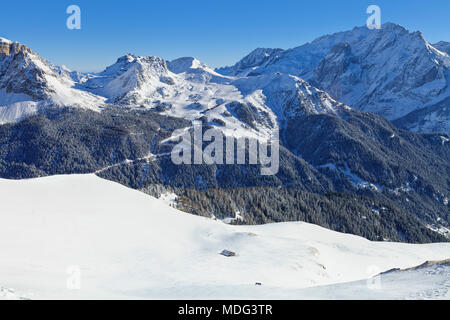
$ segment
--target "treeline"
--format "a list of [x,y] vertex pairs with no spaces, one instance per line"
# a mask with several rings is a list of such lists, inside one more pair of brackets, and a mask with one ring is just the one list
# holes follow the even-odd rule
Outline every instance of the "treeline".
[[404,241],[412,243],[422,243],[442,241],[447,241],[444,237],[425,228],[419,220],[400,209],[393,203],[387,200],[383,201],[361,195],[338,194],[334,193],[321,195],[288,188],[258,187],[250,188],[220,189],[210,189],[202,191],[191,189],[175,191],[180,194],[177,201],[178,208],[184,211],[202,216],[219,218],[234,217],[237,211],[244,219],[241,223],[252,224],[263,224],[277,222],[302,221],[319,225],[339,232],[355,234],[376,241]]

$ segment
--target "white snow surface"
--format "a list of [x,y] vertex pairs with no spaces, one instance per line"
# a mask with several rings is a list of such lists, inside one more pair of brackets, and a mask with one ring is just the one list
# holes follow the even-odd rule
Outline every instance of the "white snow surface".
[[[306,223],[286,223],[257,226],[231,226],[216,220],[199,217],[177,211],[160,200],[93,175],[73,175],[69,176],[56,176],[20,181],[0,180],[1,209],[0,214],[0,299],[18,298],[41,299],[218,299],[235,298],[239,299],[358,298],[426,298],[427,289],[440,293],[429,298],[448,298],[449,271],[443,267],[428,274],[421,269],[415,273],[398,273],[397,278],[390,276],[386,283],[388,290],[375,293],[366,285],[366,279],[389,269],[414,267],[428,260],[442,260],[450,257],[450,244],[415,245],[383,242],[372,242],[357,236],[339,233]],[[80,290],[71,290],[67,285],[77,267],[81,269]],[[228,258],[219,254],[223,249],[235,252],[237,256]],[[263,286],[254,286],[257,281]]]
[[[232,67],[221,68],[216,71],[193,57],[185,57],[169,61],[153,56],[141,57],[127,54],[100,73],[84,74],[61,67],[51,65],[29,49],[20,64],[0,56],[0,87],[15,87],[0,94],[0,123],[15,122],[50,106],[74,106],[98,110],[106,104],[154,109],[163,114],[193,120],[207,117],[209,124],[218,127],[227,135],[238,136],[269,137],[286,118],[303,114],[325,113],[339,115],[339,109],[351,107],[363,111],[376,113],[390,120],[400,119],[422,109],[428,108],[412,120],[408,118],[404,126],[412,131],[448,133],[450,124],[447,103],[450,93],[450,57],[448,53],[448,43],[441,42],[431,46],[420,32],[410,32],[397,24],[385,23],[380,30],[372,30],[362,27],[321,37],[312,42],[289,50],[260,48],[255,50]],[[231,103],[258,112],[257,123],[247,123],[228,109]],[[32,80],[31,91],[35,94],[18,102],[7,102],[17,98],[13,95],[27,93],[20,90],[24,75]],[[1,47],[21,45],[2,38],[0,42]]]
[[[118,59],[116,63],[108,67],[101,73],[88,75],[88,80],[76,86],[107,99],[108,103],[131,107],[154,108],[165,115],[194,120],[206,117],[210,124],[217,127],[229,136],[248,136],[258,138],[269,138],[278,127],[280,119],[301,114],[333,113],[337,115],[343,104],[333,99],[329,95],[297,77],[286,75],[264,75],[259,77],[239,78],[220,75],[205,64],[192,57],[186,57],[168,61],[155,57],[139,57],[129,54]],[[248,123],[238,117],[233,110],[247,106],[256,116],[256,123]]]

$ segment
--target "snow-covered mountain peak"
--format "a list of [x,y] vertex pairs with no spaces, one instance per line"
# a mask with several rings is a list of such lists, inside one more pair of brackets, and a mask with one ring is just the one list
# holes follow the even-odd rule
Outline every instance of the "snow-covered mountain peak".
[[36,100],[42,100],[50,98],[51,94],[55,92],[55,88],[51,83],[53,79],[56,75],[44,59],[27,47],[17,42],[3,42],[0,48],[0,90],[4,90],[8,93],[13,94],[25,94]]
[[[156,57],[127,54],[119,58],[102,72],[93,74],[84,74],[50,64],[25,46],[2,38],[0,42],[0,90],[4,89],[5,93],[0,93],[0,106],[8,106],[25,100],[35,102],[46,101],[50,104],[65,105],[84,104],[92,106],[104,101],[121,106],[154,108],[168,115],[194,119],[208,115],[209,122],[229,124],[226,107],[233,103],[271,112],[278,117],[316,113],[339,113],[339,109],[349,107],[379,114],[390,120],[399,119],[419,109],[442,104],[449,96],[450,68],[449,44],[444,42],[433,45],[428,43],[421,32],[410,32],[402,26],[392,23],[385,23],[380,30],[370,30],[366,27],[356,27],[351,30],[323,36],[309,43],[289,50],[260,48],[254,50],[235,65],[215,70],[193,57],[185,57],[169,61]],[[11,108],[7,116],[0,114],[0,119],[19,119],[24,113],[16,108],[11,116]],[[428,120],[419,126],[433,132],[437,127]],[[438,122],[449,121],[446,113],[434,109],[439,115]],[[71,98],[81,94],[85,97],[79,101]],[[23,93],[26,97],[10,96]],[[437,117],[428,115],[426,119],[432,119]]]
[[268,48],[257,48],[250,53],[241,60],[235,65],[231,67],[225,67],[217,69],[216,71],[221,74],[238,76],[239,75],[252,75],[251,71],[259,67],[272,63],[277,59],[279,54],[285,50],[278,48],[274,49]]
[[220,74],[215,71],[207,65],[193,57],[183,57],[171,61],[167,63],[168,67],[170,71],[183,77],[186,81],[190,81],[198,83],[213,83],[226,84],[230,82],[231,78]]
[[118,58],[117,61],[118,63],[122,62],[126,62],[130,63],[136,60],[137,57],[134,55],[130,53],[128,53],[123,56]]
[[0,44],[4,44],[3,43],[7,44],[11,44],[12,42],[12,41],[2,37],[0,37]]
[[103,104],[103,99],[94,96],[86,92],[80,91],[73,88],[74,83],[70,77],[64,72],[59,73],[45,60],[26,46],[17,42],[5,41],[0,44],[0,123],[16,121],[28,115],[36,113],[38,110],[52,106],[77,106],[96,110],[99,106]]
[[129,68],[127,67],[136,60],[135,56],[131,54],[126,54],[126,55],[119,57],[115,63],[107,67],[103,72],[103,73],[107,73],[112,75],[116,75],[120,74],[120,71],[123,71]]
[[1,37],[0,46],[0,57],[15,55],[20,53],[25,54],[27,53],[34,54],[28,47],[17,42],[13,42],[9,40],[2,38]]
[[440,41],[440,42],[433,44],[433,47],[444,53],[445,53],[450,56],[450,42]]
[[[252,76],[264,74],[284,73],[301,77],[313,85],[329,93],[333,98],[359,110],[376,113],[390,120],[395,120],[423,107],[430,106],[445,100],[450,95],[449,86],[449,73],[450,61],[448,44],[444,42],[437,43],[437,48],[427,42],[421,31],[411,32],[396,23],[386,23],[378,30],[369,30],[366,26],[356,27],[351,30],[323,36],[307,44],[288,50],[273,49],[273,53],[266,49],[257,49],[232,67],[217,69],[223,74],[235,76]],[[450,121],[444,117],[438,121]],[[426,125],[432,129],[433,124]]]
[[[0,191],[2,195],[2,227],[0,234],[0,249],[4,258],[0,260],[0,298],[13,290],[3,290],[2,286],[31,294],[29,298],[38,299],[218,299],[240,298],[245,299],[280,299],[339,298],[350,299],[371,297],[420,298],[448,298],[448,267],[446,274],[431,268],[432,262],[412,270],[416,272],[404,279],[383,278],[381,290],[371,288],[366,280],[376,274],[395,268],[408,268],[417,266],[428,260],[442,260],[448,258],[450,247],[448,243],[419,245],[385,242],[372,242],[357,236],[335,232],[315,225],[299,222],[250,226],[236,226],[178,211],[160,200],[118,184],[92,175],[67,175],[17,181],[0,179]],[[65,285],[64,270],[75,262],[82,271],[84,281],[80,290],[68,290]],[[218,254],[225,249],[235,252],[237,257],[224,257]],[[347,283],[362,279],[360,283]],[[260,282],[263,286],[255,286],[255,282]]]
[[118,60],[112,65],[107,67],[104,71],[99,74],[104,76],[113,77],[119,76],[127,72],[133,68],[139,68],[143,65],[147,65],[147,69],[155,68],[157,72],[163,72],[167,70],[167,66],[164,60],[160,58],[151,56],[144,57],[136,56],[131,54],[127,54],[117,59]]
[[395,36],[403,35],[409,33],[407,29],[400,25],[395,23],[389,22],[383,23],[380,29],[368,29],[367,26],[355,26],[352,30],[342,31],[322,36],[316,39],[311,42],[285,51],[301,52],[304,48],[313,49],[310,47],[319,46],[325,49],[329,49],[340,43],[346,42],[350,44],[356,43],[361,41],[365,39],[370,36],[373,37],[382,37],[388,34]]
[[243,64],[247,66],[247,67],[251,67],[256,66],[262,63],[275,54],[285,51],[283,49],[279,48],[271,49],[273,48],[258,48],[254,50],[248,55],[242,59]]
[[366,37],[356,40],[350,38],[345,50],[341,50],[339,55],[333,55],[333,50],[320,61],[310,78],[313,83],[328,92],[337,99],[360,110],[377,113],[391,120],[401,117],[421,107],[433,99],[438,99],[448,85],[445,75],[449,65],[450,67],[448,56],[442,54],[427,42],[421,32],[409,32],[402,27],[392,24],[385,24],[381,30],[368,33]]
[[61,65],[60,68],[62,71],[70,73],[71,72],[73,71],[66,66],[65,65]]
[[350,108],[342,103],[335,100],[325,92],[312,86],[310,83],[298,77],[291,75],[279,73],[237,79],[233,82],[243,95],[248,97],[253,95],[257,92],[261,92],[264,98],[264,102],[275,114],[280,120],[314,114],[332,114],[337,115]]
[[[115,63],[96,74],[83,74],[70,70],[63,66],[55,66],[48,63],[36,54],[27,51],[23,58],[18,61],[28,61],[22,65],[34,69],[36,77],[29,77],[41,85],[30,85],[17,91],[22,93],[25,89],[38,87],[46,95],[23,98],[26,101],[36,103],[43,100],[46,104],[67,105],[73,104],[70,98],[75,93],[94,98],[94,100],[127,107],[141,107],[152,108],[163,114],[191,120],[200,119],[220,128],[227,134],[234,135],[267,136],[277,127],[280,119],[314,113],[337,113],[337,107],[342,104],[298,77],[276,73],[269,75],[239,78],[220,75],[201,61],[191,57],[184,57],[168,62],[161,58],[150,56],[143,57],[127,54],[117,59]],[[10,78],[7,83],[20,83],[21,72],[13,73],[10,68],[6,73]],[[254,52],[254,58],[267,57],[280,50],[269,51],[262,48]],[[9,97],[8,103],[23,102],[19,99],[13,100]],[[12,70],[23,70],[17,66]],[[36,112],[37,106],[29,112]]]

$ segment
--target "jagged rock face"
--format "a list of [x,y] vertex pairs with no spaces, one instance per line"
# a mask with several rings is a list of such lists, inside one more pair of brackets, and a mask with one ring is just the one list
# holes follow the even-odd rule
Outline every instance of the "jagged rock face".
[[[425,132],[450,133],[450,96],[437,104],[414,111],[403,117],[394,121],[394,124],[403,129],[416,132]],[[443,143],[447,142],[448,138],[442,137]]]
[[[24,94],[37,101],[59,95],[60,105],[74,105],[82,92],[89,105],[96,105],[98,100],[105,100],[109,103],[129,107],[155,108],[166,114],[191,120],[206,117],[209,122],[225,123],[224,127],[236,128],[246,124],[226,115],[230,103],[253,107],[267,115],[260,125],[268,130],[267,123],[276,123],[286,118],[327,113],[339,114],[338,109],[347,105],[359,110],[376,113],[390,120],[402,119],[402,127],[414,130],[449,133],[446,123],[450,122],[445,106],[450,93],[450,57],[445,51],[448,43],[436,43],[437,49],[429,44],[420,32],[411,33],[400,26],[388,23],[379,30],[371,30],[363,27],[322,37],[312,42],[290,50],[260,48],[255,50],[234,66],[218,69],[225,77],[194,58],[188,57],[177,59],[169,62],[156,57],[139,57],[129,54],[118,59],[116,63],[97,74],[83,74],[50,65],[26,47],[6,40],[1,40],[0,88],[8,92]],[[79,90],[75,93],[68,90],[73,87]],[[412,117],[407,115],[418,110]]]
[[6,39],[0,38],[0,45],[1,49],[0,58],[0,124],[11,122],[19,121],[46,108],[67,106],[93,109],[98,111],[98,107],[104,104],[104,99],[74,88],[75,84],[74,78],[76,73],[71,74],[64,68],[58,68],[49,64],[49,63],[27,47],[18,43],[14,43]]
[[450,55],[450,42],[440,41],[432,46],[439,50]]
[[302,117],[315,114],[328,114],[337,115],[342,111],[349,108],[342,103],[335,100],[325,92],[314,87],[307,82],[295,76],[283,74],[268,75],[256,76],[239,79],[233,82],[242,94],[251,96],[257,94],[260,88],[265,104],[269,106],[271,111],[277,116],[278,120],[282,120]]
[[37,55],[27,47],[16,42],[14,43],[3,40],[0,43],[0,89],[5,89],[7,93],[25,94],[31,97],[35,100],[41,100],[48,99],[53,91],[47,86],[47,82],[45,78],[45,71],[41,68],[47,64]]
[[192,57],[183,57],[171,61],[167,63],[167,65],[170,71],[176,74],[183,74],[186,80],[191,81],[198,83],[210,83],[227,84],[231,81],[229,78],[219,74],[209,67],[200,61]]
[[260,74],[257,72],[252,72],[251,69],[274,63],[281,52],[285,51],[283,49],[259,48],[253,51],[245,57],[235,65],[231,67],[226,67],[217,69],[217,73],[218,72],[225,75],[238,75],[245,74],[250,76]]
[[[448,185],[449,153],[448,143],[444,143],[438,135],[420,135],[399,130],[377,115],[349,110],[343,118],[333,115],[323,114],[288,120],[288,125],[279,134],[287,138],[280,148],[280,170],[278,175],[262,178],[258,166],[217,165],[195,165],[177,166],[166,156],[172,146],[163,142],[178,128],[189,126],[189,121],[167,117],[147,110],[126,109],[117,106],[100,113],[69,109],[57,114],[42,114],[9,126],[0,126],[0,176],[7,178],[26,178],[51,174],[86,173],[108,168],[99,173],[102,177],[113,180],[134,188],[141,188],[158,184],[190,189],[221,188],[231,189],[261,186],[277,188],[283,186],[290,189],[307,191],[328,198],[331,192],[346,193],[348,199],[338,211],[346,210],[347,205],[354,203],[359,190],[372,202],[371,208],[381,208],[388,204],[390,208],[401,208],[403,216],[420,218],[418,225],[439,219],[447,223],[449,218],[448,198],[450,190]],[[240,106],[236,103],[230,106],[230,111],[236,111],[243,120],[251,124],[258,121],[257,112],[249,104]],[[396,217],[398,212],[388,211],[386,224],[395,223],[390,219]],[[322,208],[319,201],[312,208],[301,206],[301,211]],[[151,161],[143,161],[149,154],[149,149],[156,157]],[[277,196],[272,199],[282,205],[286,200]],[[359,228],[361,222],[353,218],[349,220]],[[383,200],[383,206],[373,206],[379,200]],[[410,232],[411,224],[402,224]],[[230,211],[217,211],[222,216]]]
[[[352,56],[350,44],[347,43],[338,44],[331,49],[331,53],[322,61],[314,72],[314,78],[316,82],[321,84],[328,83],[340,83],[340,78],[344,75],[351,64],[355,64],[355,57]],[[346,92],[342,92],[342,86],[337,85],[329,89],[329,93],[335,97],[339,97],[350,92],[347,90]],[[357,85],[359,79],[353,76],[348,79],[350,84]]]
[[449,57],[441,54],[434,48],[426,42],[421,33],[411,33],[400,27],[387,25],[383,31],[369,34],[364,40],[350,44],[346,43],[337,45],[332,49],[330,54],[324,58],[314,72],[311,82],[328,92],[338,100],[342,101],[359,110],[377,113],[390,120],[394,120],[422,107],[433,100],[441,97],[448,85],[446,75],[450,62]]
[[[340,95],[345,99],[391,102],[404,97],[418,99],[439,89],[443,79],[439,73],[446,69],[448,56],[428,45],[419,34],[411,34],[401,28],[387,26],[394,29],[387,35],[362,29],[322,38],[299,49],[283,51],[258,51],[239,67],[251,66],[245,77],[221,76],[194,58],[181,58],[168,63],[161,58],[126,55],[99,74],[78,75],[81,81],[74,81],[78,76],[69,70],[48,65],[43,59],[24,48],[10,43],[2,44],[1,75],[7,85],[20,85],[24,69],[31,88],[38,88],[41,82],[43,93],[49,93],[51,110],[11,126],[1,126],[4,149],[0,155],[0,166],[5,177],[25,177],[38,174],[92,172],[110,165],[125,163],[119,167],[112,166],[108,177],[137,188],[142,187],[146,177],[148,184],[160,183],[188,188],[255,186],[264,185],[294,187],[317,193],[370,191],[374,198],[385,197],[409,213],[413,212],[423,221],[448,220],[449,178],[449,140],[446,136],[414,134],[399,130],[379,116],[353,110],[333,97]],[[266,137],[279,128],[281,142],[280,173],[266,180],[261,178],[259,168],[175,166],[168,156],[173,129],[189,127],[193,119],[200,119],[209,126],[219,127],[226,135]],[[103,113],[83,112],[77,108],[58,108],[62,106],[79,107],[88,105],[93,109],[106,99],[113,105],[103,104]],[[332,94],[293,74],[288,70],[293,70],[329,89]],[[6,99],[0,90],[0,123]],[[140,160],[153,155],[162,156],[154,163]],[[401,48],[404,37],[414,41]],[[24,93],[27,88],[16,86],[17,92]],[[25,101],[13,101],[19,109]],[[146,116],[148,120],[159,119],[158,124],[143,120]],[[388,90],[392,97],[376,90]],[[126,159],[134,159],[129,166]],[[264,63],[258,70],[257,63]],[[178,126],[169,126],[176,121]]]
[[[450,82],[450,68],[449,44],[445,42],[435,44],[436,48],[428,43],[420,32],[411,32],[398,25],[387,23],[382,26],[381,30],[370,30],[365,27],[354,28],[353,30],[324,36],[300,47],[268,54],[264,62],[254,58],[252,53],[233,66],[216,70],[225,74],[242,77],[252,74],[273,74],[277,72],[298,76],[330,94],[333,98],[359,110],[376,113],[390,120],[398,119],[414,111],[439,104],[450,96],[449,86]],[[428,122],[422,128],[442,127]],[[432,121],[433,115],[427,114],[427,122]],[[445,116],[441,121],[450,121]],[[246,64],[247,59],[255,63]]]
[[0,55],[4,55],[8,56],[11,55],[15,55],[21,52],[25,53],[26,52],[32,54],[33,52],[28,48],[26,46],[16,42],[12,42],[6,39],[2,38],[0,38]]

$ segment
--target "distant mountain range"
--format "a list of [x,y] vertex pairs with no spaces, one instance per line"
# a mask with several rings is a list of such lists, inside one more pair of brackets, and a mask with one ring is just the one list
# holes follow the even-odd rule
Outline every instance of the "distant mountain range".
[[97,110],[103,104],[104,98],[76,89],[74,81],[64,73],[59,74],[54,71],[58,69],[51,65],[32,50],[21,44],[0,38],[0,123],[11,122],[20,120],[29,115],[34,114],[40,110],[44,110],[48,107],[61,106],[69,106],[94,109]]
[[[49,105],[78,106],[94,109],[106,103],[129,106],[142,105],[149,108],[166,108],[170,104],[170,115],[185,116],[184,108],[187,102],[199,103],[208,108],[240,100],[256,102],[254,96],[262,85],[268,90],[276,90],[282,74],[285,80],[282,84],[295,90],[294,76],[327,93],[331,99],[361,111],[376,113],[410,131],[425,132],[450,133],[450,122],[448,104],[450,93],[449,85],[450,43],[442,41],[433,45],[427,42],[421,32],[410,32],[398,25],[387,23],[379,30],[370,30],[364,27],[321,37],[310,43],[289,50],[277,49],[256,49],[233,66],[220,68],[215,71],[194,58],[182,58],[170,62],[154,57],[137,57],[130,54],[120,57],[116,63],[97,74],[84,74],[53,66],[23,45],[0,38],[0,122],[14,121]],[[279,107],[279,101],[261,103],[259,98],[258,106],[270,113]],[[313,110],[323,109],[316,100]]]
[[[407,245],[400,243],[372,242],[360,237],[334,232],[311,224],[298,222],[257,226],[230,226],[215,220],[195,217],[170,207],[162,201],[93,175],[73,175],[48,177],[23,181],[8,181],[0,178],[0,193],[2,197],[0,244],[0,300],[23,299],[39,300],[46,299],[229,299],[448,299],[448,282],[450,275],[450,260],[434,261],[448,258],[450,250],[450,243]],[[81,290],[67,290],[81,283],[76,281],[66,283],[66,266],[72,266],[67,270],[82,270]],[[224,249],[235,255],[229,258],[220,254]],[[373,278],[383,271],[382,277]]]
[[[178,195],[179,205],[186,211],[207,216],[226,217],[244,211],[244,222],[253,223],[300,220],[316,223],[339,231],[359,234],[371,239],[419,242],[442,241],[450,223],[450,130],[449,107],[450,100],[448,43],[429,44],[420,32],[411,33],[402,27],[390,23],[382,26],[381,30],[369,30],[364,27],[323,37],[294,49],[257,49],[233,66],[214,70],[194,58],[189,57],[168,61],[155,57],[138,57],[128,53],[100,73],[82,73],[53,65],[22,44],[0,38],[0,124],[0,177],[19,179],[46,175],[95,172],[100,176],[152,194],[170,190]],[[281,139],[280,171],[273,177],[260,177],[258,165],[174,165],[167,156],[171,149],[170,136],[175,129],[190,129],[192,120],[201,120],[205,127],[216,127],[228,136],[266,138],[279,129]]]
[[450,110],[448,105],[450,77],[450,59],[449,55],[450,43],[440,42],[434,45],[428,43],[421,32],[411,32],[398,25],[387,23],[379,30],[370,30],[364,26],[347,31],[321,37],[310,43],[289,50],[275,49],[257,49],[233,66],[218,69],[217,72],[231,76],[256,76],[278,72],[298,76],[330,94],[333,98],[361,111],[376,113],[391,121],[396,120],[403,128],[413,131],[450,133]]

